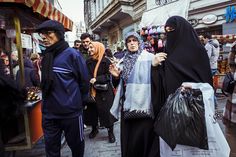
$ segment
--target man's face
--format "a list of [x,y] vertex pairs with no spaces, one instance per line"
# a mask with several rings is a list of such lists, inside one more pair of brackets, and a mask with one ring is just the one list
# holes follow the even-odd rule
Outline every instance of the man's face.
[[54,44],[59,41],[58,37],[57,37],[55,32],[53,31],[43,31],[40,33],[39,34],[43,40],[43,42],[46,48],[47,47],[48,47]]
[[76,42],[74,46],[76,49],[80,49],[79,48],[81,44],[82,43]]
[[209,39],[207,38],[203,38],[204,45],[205,44],[207,43]]
[[91,41],[92,40],[88,37],[82,40],[82,44],[85,49],[89,49],[89,44]]
[[131,38],[130,36],[127,40],[127,47],[130,52],[137,52],[139,48],[139,43],[137,39],[137,38],[131,36]]

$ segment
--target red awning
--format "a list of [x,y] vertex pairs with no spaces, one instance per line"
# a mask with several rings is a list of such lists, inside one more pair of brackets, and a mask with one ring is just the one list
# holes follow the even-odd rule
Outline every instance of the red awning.
[[71,30],[72,30],[73,24],[73,22],[66,16],[58,10],[50,3],[45,0],[0,0],[0,2],[17,3],[22,3],[29,7],[33,9],[33,11],[38,13],[47,18],[52,19],[50,20],[55,20],[63,24],[66,29]]

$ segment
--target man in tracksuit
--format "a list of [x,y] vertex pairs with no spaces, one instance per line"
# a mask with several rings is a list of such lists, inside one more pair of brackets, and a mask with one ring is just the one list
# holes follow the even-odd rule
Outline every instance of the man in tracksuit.
[[83,119],[82,117],[83,107],[82,102],[87,98],[89,86],[88,78],[88,74],[85,62],[81,54],[74,49],[69,47],[68,43],[64,39],[64,28],[62,24],[53,20],[48,20],[39,25],[36,30],[41,37],[46,48],[47,49],[43,52],[42,69],[42,80],[41,84],[43,100],[42,109],[42,123],[45,141],[46,157],[60,157],[61,139],[62,131],[64,132],[67,143],[71,150],[73,157],[83,157],[84,151]]

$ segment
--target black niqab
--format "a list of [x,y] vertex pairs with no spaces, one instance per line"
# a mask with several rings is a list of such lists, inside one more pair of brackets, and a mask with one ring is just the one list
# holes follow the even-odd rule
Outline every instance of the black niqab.
[[163,64],[155,70],[152,70],[152,94],[153,94],[152,98],[154,107],[157,113],[158,113],[161,107],[165,102],[167,98],[170,94],[175,92],[176,89],[180,87],[183,82],[208,83],[212,86],[212,79],[209,61],[206,50],[201,43],[196,32],[193,28],[190,23],[189,23],[183,18],[179,16],[174,16],[167,19],[166,26],[174,27],[174,31],[168,32],[167,35],[167,39],[166,48],[167,58]]
[[165,77],[167,89],[167,95],[171,94],[184,82],[197,82],[208,83],[212,86],[212,79],[209,61],[206,51],[203,45],[201,44],[197,34],[189,22],[187,22],[184,18],[177,16],[173,16],[166,21],[166,26],[170,25],[175,29],[174,31],[167,33],[167,38],[166,53],[168,54],[167,59],[165,62]]

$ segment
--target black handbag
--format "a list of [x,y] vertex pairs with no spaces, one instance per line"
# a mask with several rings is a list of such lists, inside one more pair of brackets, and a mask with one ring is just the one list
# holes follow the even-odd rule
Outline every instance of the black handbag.
[[97,90],[106,91],[108,90],[108,84],[106,83],[102,84],[98,83],[96,83],[92,86]]
[[88,96],[85,102],[89,104],[95,104],[96,102],[95,98],[91,93],[91,85],[90,83],[90,87]]
[[226,73],[226,74],[224,78],[222,87],[223,91],[224,91],[231,94],[233,93],[235,82],[233,76],[231,72],[230,72]]
[[93,97],[89,92],[89,94],[86,100],[86,103],[91,104],[97,103],[96,102],[94,95]]

